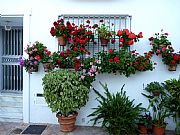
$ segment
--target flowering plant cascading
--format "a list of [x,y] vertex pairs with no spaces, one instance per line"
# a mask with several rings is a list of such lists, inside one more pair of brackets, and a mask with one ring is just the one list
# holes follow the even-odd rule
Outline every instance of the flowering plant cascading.
[[160,50],[162,51],[162,48],[166,48],[166,47],[171,45],[171,43],[168,39],[168,33],[164,33],[163,30],[162,28],[161,33],[155,33],[153,37],[150,37],[149,40],[151,42],[150,45],[152,45],[153,48],[152,49],[153,52],[157,52],[155,51]]
[[135,44],[133,43],[139,41],[139,38],[143,38],[142,32],[138,32],[140,33],[137,35],[127,29],[122,29],[124,30],[118,30],[117,35],[119,38],[119,42],[120,42],[119,46],[125,48],[126,49],[132,45]]
[[28,54],[28,58],[26,59],[25,60],[22,56],[19,58],[20,64],[21,66],[25,67],[25,70],[30,73],[38,70],[39,63],[40,63],[44,56],[44,51],[46,51],[47,47],[42,44],[43,43],[35,42],[32,46],[28,45],[26,50],[24,51]]

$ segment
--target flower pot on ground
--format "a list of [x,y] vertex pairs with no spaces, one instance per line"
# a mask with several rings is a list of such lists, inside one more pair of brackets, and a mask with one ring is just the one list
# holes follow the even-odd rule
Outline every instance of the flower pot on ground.
[[67,37],[61,36],[59,37],[58,38],[58,45],[63,46],[65,46],[67,41],[66,38]]
[[76,121],[77,113],[74,113],[67,117],[60,115],[62,114],[57,113],[56,116],[58,119],[58,121],[60,124],[61,131],[66,132],[71,132],[74,128],[75,123]]
[[124,85],[123,86],[121,89],[121,91],[116,93],[117,94],[112,94],[110,93],[106,84],[104,86],[101,82],[101,85],[104,89],[105,90],[104,94],[102,94],[97,90],[94,89],[94,91],[98,97],[97,100],[99,103],[100,104],[96,107],[92,109],[95,111],[88,116],[89,117],[94,117],[89,121],[94,121],[94,125],[100,121],[102,125],[101,126],[106,129],[109,133],[110,134],[116,135],[125,134],[131,135],[136,134],[138,129],[136,121],[140,113],[141,108],[140,105],[142,104],[135,105],[133,102],[134,100],[131,101],[126,95],[126,93],[127,92],[123,91]]
[[139,124],[138,127],[140,135],[141,134],[147,134],[148,132],[148,128],[144,125]]
[[[77,110],[84,106],[88,100],[89,88],[85,85],[84,81],[86,81],[81,78],[81,73],[70,70],[59,70],[61,69],[47,73],[43,78],[43,86],[44,94],[43,94],[48,105],[51,108],[52,112],[57,112],[57,117],[59,118],[60,126],[60,130],[62,131],[69,132],[73,130],[74,128],[74,122],[69,122],[72,124],[64,124],[61,126],[62,119],[67,118],[68,120],[73,117],[73,120],[75,120],[75,116],[72,115],[77,114]],[[69,126],[70,127],[65,127],[65,126]]]
[[153,124],[152,129],[153,134],[156,135],[165,135],[165,125],[161,127],[159,127],[155,124]]

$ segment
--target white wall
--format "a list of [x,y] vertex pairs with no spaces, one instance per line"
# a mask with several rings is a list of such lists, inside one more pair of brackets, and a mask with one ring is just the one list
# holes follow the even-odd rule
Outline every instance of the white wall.
[[[173,45],[176,51],[180,50],[179,46],[180,42],[179,38],[180,36],[180,32],[178,28],[180,23],[180,18],[179,14],[180,2],[179,0],[153,0],[149,1],[141,0],[42,0],[34,1],[36,0],[29,1],[21,0],[13,1],[7,0],[0,3],[0,14],[15,14],[21,13],[25,14],[24,25],[24,48],[28,42],[32,42],[36,41],[43,42],[51,51],[55,51],[57,48],[56,40],[50,35],[49,31],[51,27],[53,22],[57,19],[59,14],[127,14],[132,15],[132,28],[133,32],[137,33],[141,31],[143,32],[144,38],[136,45],[132,49],[134,48],[141,53],[150,50],[150,46],[148,40],[148,38],[154,34],[155,32],[159,32],[163,28],[165,32],[169,32],[169,38]],[[128,78],[123,76],[108,74],[98,75],[96,80],[92,85],[97,89],[102,90],[98,82],[101,81],[107,83],[111,91],[115,92],[119,90],[123,84],[126,84],[125,89],[127,91],[127,95],[132,99],[136,99],[135,103],[143,102],[143,106],[147,107],[148,103],[146,99],[140,94],[143,92],[143,83],[146,84],[152,81],[163,81],[167,79],[174,78],[178,78],[180,69],[179,65],[176,72],[169,72],[166,66],[162,64],[161,59],[155,56],[153,59],[157,61],[158,63],[155,70],[151,72],[140,72]],[[41,80],[44,75],[43,68],[41,67],[40,71],[29,76],[26,72],[24,75],[24,89],[23,93],[24,97],[24,122],[38,122],[57,123],[57,121],[54,114],[52,114],[49,108],[44,105],[40,105],[44,101],[41,101],[33,95],[37,93],[42,93],[42,80]],[[90,112],[92,112],[91,108],[97,106],[97,102],[95,101],[95,97],[93,92],[91,91],[89,101],[86,106],[81,109],[78,116],[77,123],[79,125],[89,125],[92,123],[87,123],[89,119],[87,116]],[[168,129],[173,129],[174,127],[171,121],[171,124],[168,124]],[[85,122],[83,124],[82,119],[85,118]],[[29,19],[29,14],[31,14],[32,9],[32,15]],[[30,108],[28,100],[30,98]],[[38,106],[36,102],[41,102]],[[29,27],[29,22],[30,24],[30,30]],[[30,97],[28,96],[30,92]]]

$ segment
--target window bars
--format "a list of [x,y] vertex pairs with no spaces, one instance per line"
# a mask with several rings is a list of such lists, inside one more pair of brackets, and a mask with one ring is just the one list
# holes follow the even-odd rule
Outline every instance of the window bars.
[[6,91],[15,92],[22,92],[23,88],[23,70],[21,66],[20,68],[19,61],[19,56],[23,54],[23,29],[18,27],[19,28],[12,28],[11,30],[7,31],[4,29],[2,29],[3,41],[3,45],[2,64],[2,70],[3,76],[2,78],[3,82],[3,87],[2,91],[8,92]]
[[[57,18],[59,19],[63,18],[65,22],[68,21],[72,23],[72,22],[79,26],[81,24],[86,24],[86,21],[89,20],[90,20],[91,24],[90,22],[91,27],[94,24],[98,24],[99,26],[99,21],[102,20],[104,21],[105,25],[110,27],[110,29],[117,32],[117,31],[121,29],[125,29],[125,28],[130,30],[131,32],[131,24],[132,16],[128,15],[108,14],[104,15],[98,14],[87,15],[79,14],[69,15],[71,14],[64,14],[66,15],[61,15]],[[117,39],[115,43],[113,44],[110,42],[109,42],[107,47],[104,47],[100,45],[100,41],[98,36],[96,35],[94,35],[94,37],[93,42],[88,42],[87,49],[90,52],[91,56],[92,56],[97,53],[101,51],[107,50],[110,48],[112,48],[118,50],[120,49],[119,45],[119,41],[117,36],[114,36],[114,39]],[[64,46],[59,46],[58,50],[61,51],[62,51],[65,49],[66,49]],[[69,47],[69,42],[67,46],[67,48],[70,48]],[[94,30],[93,33],[95,32]],[[111,25],[112,24],[114,25]]]

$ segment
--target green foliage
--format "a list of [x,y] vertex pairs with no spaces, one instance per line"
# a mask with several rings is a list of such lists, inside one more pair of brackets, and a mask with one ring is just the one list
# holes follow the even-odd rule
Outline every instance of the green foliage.
[[169,93],[169,95],[167,99],[166,100],[166,107],[168,110],[168,111],[172,113],[172,118],[173,116],[175,123],[176,121],[176,134],[179,135],[180,135],[180,120],[179,122],[180,116],[180,78],[178,79],[170,79],[165,81],[164,85],[166,89]]
[[110,93],[106,84],[104,85],[101,83],[100,83],[103,88],[104,88],[105,92],[104,91],[105,96],[101,94],[96,90],[94,89],[95,92],[98,97],[97,100],[99,103],[99,105],[95,108],[93,108],[94,112],[89,115],[89,117],[95,117],[90,120],[93,121],[94,121],[94,126],[98,121],[98,123],[102,123],[102,127],[106,129],[109,133],[110,134],[118,135],[123,134],[135,134],[137,130],[137,127],[136,120],[138,117],[140,113],[140,105],[142,104],[134,105],[133,102],[135,100],[130,101],[129,99],[130,98],[126,96],[126,92],[124,90],[123,92],[124,84],[123,87],[122,86],[121,91],[116,93],[117,94],[112,94]]
[[148,84],[147,85],[144,89],[148,92],[150,93],[154,92],[158,92],[162,93],[164,90],[164,88],[159,82],[155,81],[153,82],[151,82]]
[[151,92],[148,93],[150,94],[146,94],[142,93],[144,96],[148,98],[149,102],[148,111],[151,107],[153,111],[153,124],[157,125],[159,127],[164,127],[166,126],[165,119],[166,118],[170,116],[171,114],[171,113],[167,111],[166,104],[167,94],[164,92],[160,92],[162,93],[158,96],[152,96]]
[[85,86],[83,81],[81,78],[81,74],[77,72],[73,71],[63,70],[58,70],[50,72],[43,77],[43,84],[44,96],[47,103],[50,108],[51,108],[52,112],[56,112],[59,111],[62,115],[67,116],[78,109],[85,105],[88,99],[89,89]]

